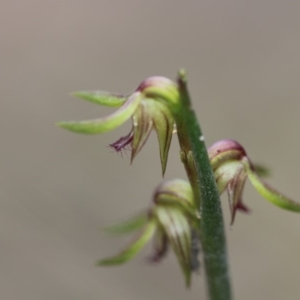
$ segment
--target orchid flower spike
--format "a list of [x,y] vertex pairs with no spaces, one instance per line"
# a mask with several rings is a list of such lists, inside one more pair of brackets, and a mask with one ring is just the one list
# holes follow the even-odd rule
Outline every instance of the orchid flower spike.
[[106,259],[100,260],[97,265],[106,266],[118,265],[127,262],[135,256],[151,238],[154,238],[154,251],[150,258],[151,262],[158,262],[164,257],[170,245],[175,254],[183,272],[187,286],[190,286],[192,267],[191,268],[192,260],[192,231],[198,233],[197,223],[199,218],[197,210],[194,206],[194,200],[192,188],[188,182],[178,179],[167,181],[158,186],[154,194],[152,205],[148,211],[120,224],[107,228],[108,232],[113,233],[126,233],[141,229],[136,238],[125,250],[116,256]]
[[248,208],[244,204],[242,200],[242,194],[245,182],[248,177],[254,187],[259,193],[263,197],[270,202],[284,209],[296,212],[300,212],[300,204],[288,198],[265,183],[258,175],[254,165],[252,164],[243,147],[237,142],[233,140],[222,140],[217,142],[208,149],[208,153],[219,191],[220,194],[227,190],[231,213],[231,225],[234,221],[236,210],[248,211]]
[[128,146],[131,148],[131,163],[143,147],[149,136],[152,129],[156,130],[159,144],[161,165],[163,175],[165,172],[169,149],[174,128],[174,119],[172,111],[176,111],[179,100],[179,93],[177,84],[168,78],[156,76],[157,77],[151,77],[143,81],[135,91],[129,97],[103,92],[78,92],[74,93],[75,96],[96,104],[113,107],[119,107],[118,110],[109,116],[93,120],[77,122],[61,122],[57,123],[58,126],[77,133],[92,134],[104,133],[115,129],[125,123],[128,119],[132,118],[132,129],[128,134],[110,145],[113,148],[118,152]]

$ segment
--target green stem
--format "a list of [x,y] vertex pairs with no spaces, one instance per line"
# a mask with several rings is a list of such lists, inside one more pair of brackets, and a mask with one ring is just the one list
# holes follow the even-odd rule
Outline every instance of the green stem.
[[197,205],[199,205],[201,220],[201,227],[199,226],[201,230],[201,242],[204,254],[204,259],[209,298],[211,300],[232,300],[229,273],[228,269],[226,243],[220,199],[214,176],[208,156],[202,133],[195,114],[191,106],[191,103],[186,84],[186,74],[182,70],[179,74],[178,84],[179,83],[182,107],[176,115],[176,119],[179,141],[181,149],[181,157],[195,194]]

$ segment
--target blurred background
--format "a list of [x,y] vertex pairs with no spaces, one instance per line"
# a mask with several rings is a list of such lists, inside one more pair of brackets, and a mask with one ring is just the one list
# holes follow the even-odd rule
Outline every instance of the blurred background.
[[[190,92],[208,145],[222,138],[234,138],[243,144],[252,160],[270,167],[273,175],[267,181],[293,198],[300,200],[299,170],[300,84],[300,1],[185,1],[59,0],[2,0],[0,6],[1,65],[0,72],[0,130],[1,134],[0,193],[0,298],[5,300],[130,299],[205,299],[204,271],[194,276],[191,290],[185,290],[182,276],[174,256],[170,254],[160,265],[149,265],[145,259],[151,250],[148,246],[138,257],[124,266],[112,268],[97,268],[94,261],[118,252],[130,241],[130,237],[112,238],[101,233],[101,227],[118,221],[148,207],[153,189],[162,180],[156,138],[154,133],[131,167],[128,156],[114,153],[106,146],[128,132],[130,123],[111,133],[100,136],[81,136],[56,128],[53,123],[60,120],[77,120],[95,118],[106,114],[111,111],[71,97],[68,93],[78,90],[100,89],[127,94],[132,92],[143,79],[153,75],[162,75],[175,79],[177,71],[181,66],[188,70]],[[262,199],[248,184],[244,199],[252,211],[250,215],[238,214],[234,226],[230,227],[227,197],[222,198],[235,299],[251,300],[256,299],[299,299],[300,293],[300,235],[300,215],[281,210]],[[172,144],[166,178],[185,177],[184,170],[178,159],[178,143],[175,135]]]

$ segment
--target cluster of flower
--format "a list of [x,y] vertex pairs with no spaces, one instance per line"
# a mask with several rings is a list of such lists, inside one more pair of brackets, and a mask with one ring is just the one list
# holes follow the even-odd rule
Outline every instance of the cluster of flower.
[[[77,133],[94,134],[108,132],[120,126],[132,117],[132,129],[128,134],[110,145],[118,152],[125,148],[130,147],[131,151],[131,162],[135,158],[146,142],[152,129],[156,131],[159,144],[162,173],[165,173],[170,145],[176,123],[175,115],[180,99],[178,84],[164,77],[150,77],[141,83],[139,87],[129,96],[124,96],[100,92],[76,92],[75,96],[97,104],[113,107],[120,107],[117,111],[106,117],[94,120],[77,122],[59,122],[58,126]],[[99,261],[99,265],[117,265],[128,261],[137,254],[150,239],[154,238],[154,252],[150,258],[151,261],[158,262],[166,253],[169,247],[173,250],[176,255],[185,277],[187,286],[190,284],[191,273],[195,264],[193,252],[193,234],[198,235],[201,241],[201,213],[197,207],[192,187],[189,182],[179,179],[173,179],[162,183],[155,190],[151,207],[143,213],[121,224],[108,228],[112,232],[125,233],[139,230],[137,237],[129,246],[117,256]],[[244,149],[238,142],[231,140],[221,140],[210,147],[207,151],[220,195],[226,190],[228,194],[232,224],[237,210],[248,211],[242,200],[242,194],[245,182],[248,178],[257,191],[266,199],[276,205],[285,209],[300,212],[300,205],[270,187],[259,177],[258,170],[251,162]]]

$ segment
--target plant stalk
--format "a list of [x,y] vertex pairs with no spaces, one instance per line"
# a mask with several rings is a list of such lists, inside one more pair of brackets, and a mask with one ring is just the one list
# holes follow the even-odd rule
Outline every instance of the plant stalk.
[[213,172],[211,167],[202,132],[195,114],[192,108],[190,99],[187,88],[186,75],[184,71],[180,71],[178,80],[182,107],[177,113],[175,117],[176,121],[179,141],[181,149],[181,159],[184,165],[189,179],[194,191],[196,202],[199,208],[201,218],[199,221],[199,225],[201,236],[201,241],[203,252],[208,293],[210,300],[232,300],[229,271],[228,268],[226,243],[220,199]]

